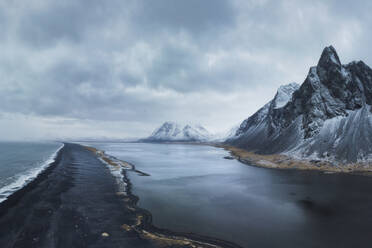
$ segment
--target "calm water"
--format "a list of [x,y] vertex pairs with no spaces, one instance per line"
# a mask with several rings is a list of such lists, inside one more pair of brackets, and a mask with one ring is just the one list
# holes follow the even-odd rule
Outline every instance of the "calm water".
[[56,151],[56,150],[62,146],[60,143],[42,142],[0,142],[0,202],[4,201],[11,193],[19,189],[35,177],[52,161],[53,155]]
[[232,241],[244,247],[369,247],[372,242],[372,177],[311,172],[266,169],[244,165],[234,160],[222,159],[228,153],[222,149],[206,146],[167,144],[142,144],[138,143],[118,144],[101,144],[93,144],[117,157],[135,164],[136,168],[152,175],[146,177],[131,173],[130,178],[133,184],[134,193],[140,197],[139,205],[152,212],[155,225],[177,231],[197,233]]

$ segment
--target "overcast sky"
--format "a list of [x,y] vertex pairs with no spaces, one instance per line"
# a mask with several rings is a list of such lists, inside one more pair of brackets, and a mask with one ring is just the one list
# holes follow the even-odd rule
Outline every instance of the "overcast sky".
[[272,98],[280,85],[292,82],[303,83],[310,66],[315,65],[324,47],[333,44],[344,64],[359,59],[372,66],[371,1],[320,1],[212,0],[62,0],[38,0],[18,1],[0,0],[0,138],[5,139],[24,139],[102,136],[111,137],[139,137],[148,135],[163,122],[168,120],[184,122],[200,123],[213,132],[225,130],[239,123]]

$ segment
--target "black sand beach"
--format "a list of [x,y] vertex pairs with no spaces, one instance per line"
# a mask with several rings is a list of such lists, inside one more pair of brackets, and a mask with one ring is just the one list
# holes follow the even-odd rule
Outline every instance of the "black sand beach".
[[194,247],[197,243],[198,247],[238,247],[233,244],[215,239],[203,237],[193,234],[181,234],[155,228],[151,224],[151,214],[146,211],[136,207],[137,198],[129,194],[118,193],[117,185],[107,166],[91,151],[82,146],[74,144],[65,144],[58,154],[55,162],[32,182],[0,204],[0,247],[129,247]]
[[[115,181],[107,168],[89,151],[78,145],[66,144],[57,157],[56,161],[42,174],[36,180],[20,191],[16,193],[0,205],[0,247],[152,247],[148,241],[140,239],[135,233],[127,233],[120,227],[135,217],[123,207],[123,203],[116,195],[116,186]],[[108,233],[109,237],[104,237],[101,233]]]

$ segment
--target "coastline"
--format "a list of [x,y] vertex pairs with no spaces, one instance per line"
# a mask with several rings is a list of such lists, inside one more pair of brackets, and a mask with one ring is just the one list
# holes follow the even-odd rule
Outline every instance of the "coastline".
[[25,171],[22,175],[18,176],[17,180],[7,185],[0,188],[0,195],[2,195],[2,198],[0,198],[0,203],[4,202],[5,201],[13,194],[27,186],[30,183],[37,179],[37,177],[45,171],[50,166],[54,163],[60,151],[64,146],[63,142],[50,156],[37,167]]
[[[0,204],[0,247],[33,247],[38,248],[69,247],[171,247],[175,248],[184,247],[216,248],[221,247],[241,247],[233,243],[211,237],[190,233],[175,232],[170,229],[164,229],[154,226],[151,212],[138,206],[139,199],[133,192],[129,173],[137,173],[141,176],[151,176],[137,169],[134,165],[110,155],[96,148],[67,143],[57,154],[54,162],[25,187],[11,195],[9,199]],[[233,147],[223,147],[219,144],[199,144],[213,146],[226,149],[236,159],[249,165],[271,168],[282,169],[316,170],[328,173],[333,173],[341,171],[327,171],[322,168],[297,168],[294,161],[281,156],[258,155]],[[302,198],[301,203],[321,204],[315,199]],[[272,163],[265,162],[261,165],[257,163],[264,160]],[[355,171],[345,171],[346,173],[359,173]],[[353,177],[339,175],[345,179]],[[281,167],[276,166],[273,162],[278,163]],[[357,175],[368,175],[367,173]]]
[[359,163],[337,164],[328,161],[318,160],[304,160],[293,158],[287,155],[281,154],[272,154],[268,155],[258,154],[254,152],[245,150],[240,148],[229,145],[221,144],[214,144],[213,146],[224,149],[229,152],[231,156],[242,163],[247,165],[275,169],[288,169],[307,170],[311,170],[320,171],[326,173],[345,173],[372,176],[372,168],[371,163]]
[[33,178],[27,183],[23,185],[23,186],[6,197],[6,199],[0,202],[0,217],[6,213],[8,209],[16,205],[19,200],[28,192],[32,190],[37,187],[39,183],[48,177],[48,176],[54,169],[60,161],[61,159],[61,154],[64,147],[64,142],[63,145],[59,148],[57,150],[51,157],[53,157],[53,161],[49,163],[43,168],[41,170],[37,175],[37,176]]
[[106,154],[105,152],[89,146],[83,146],[88,150],[95,154],[101,161],[105,162],[108,167],[112,166],[115,170],[119,170],[123,176],[123,179],[125,183],[124,191],[117,192],[118,197],[122,198],[125,203],[128,210],[133,212],[136,216],[136,221],[131,225],[124,224],[122,228],[129,232],[136,232],[141,238],[152,241],[156,246],[163,247],[184,247],[217,248],[221,247],[232,248],[238,248],[239,246],[230,242],[218,239],[204,236],[192,233],[184,233],[163,229],[156,227],[152,224],[152,214],[148,211],[137,206],[139,198],[132,193],[132,185],[129,179],[128,174],[129,171],[135,172],[142,176],[151,176],[136,169],[134,165]]

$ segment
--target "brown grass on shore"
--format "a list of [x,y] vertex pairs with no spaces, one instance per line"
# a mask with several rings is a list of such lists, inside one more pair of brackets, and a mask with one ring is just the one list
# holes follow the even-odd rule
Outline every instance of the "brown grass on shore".
[[[121,168],[120,167],[120,165],[112,160],[106,156],[105,156],[104,152],[93,147],[85,146],[84,146],[86,149],[94,153],[108,164],[116,168],[117,169]],[[124,164],[128,164],[127,163],[123,161]]]
[[288,169],[311,170],[316,170],[328,172],[334,172],[347,173],[358,172],[366,174],[372,174],[372,163],[359,163],[339,164],[335,164],[327,161],[315,160],[302,160],[293,158],[286,155],[280,154],[273,154],[265,155],[259,154],[239,148],[231,146],[225,145],[219,145],[217,146],[225,149],[230,152],[233,157],[244,163],[267,168]]
[[97,153],[98,150],[96,148],[87,146],[84,146],[86,149],[94,153]]

